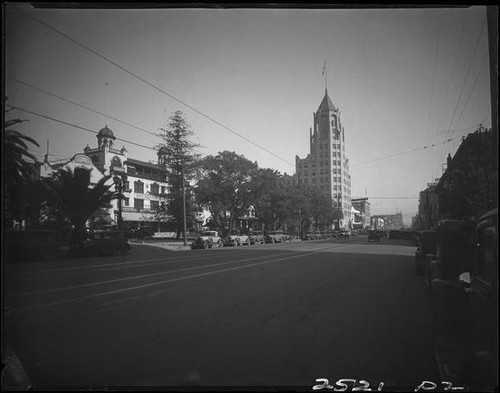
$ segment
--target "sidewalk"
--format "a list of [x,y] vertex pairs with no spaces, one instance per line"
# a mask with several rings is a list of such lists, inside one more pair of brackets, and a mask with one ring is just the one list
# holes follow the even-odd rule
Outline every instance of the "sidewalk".
[[187,246],[184,246],[184,242],[180,241],[150,242],[138,240],[129,240],[130,245],[141,245],[157,247],[174,251],[183,251],[190,250],[191,248],[189,244],[191,243],[189,241]]

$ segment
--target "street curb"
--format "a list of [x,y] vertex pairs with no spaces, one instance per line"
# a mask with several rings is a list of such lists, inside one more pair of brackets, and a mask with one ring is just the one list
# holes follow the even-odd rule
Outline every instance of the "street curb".
[[191,247],[190,246],[178,245],[174,245],[166,243],[156,243],[136,242],[129,242],[130,244],[135,245],[140,245],[149,246],[166,249],[173,251],[186,251],[191,249]]

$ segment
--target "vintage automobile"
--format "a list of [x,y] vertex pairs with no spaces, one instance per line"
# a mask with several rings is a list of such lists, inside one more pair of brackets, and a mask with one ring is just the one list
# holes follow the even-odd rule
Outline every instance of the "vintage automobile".
[[437,255],[437,266],[439,274],[439,278],[444,279],[455,279],[461,272],[470,270],[470,265],[474,251],[474,221],[468,220],[448,220],[443,220],[438,223],[438,241],[436,253]]
[[285,242],[286,238],[282,231],[269,231],[265,236],[265,243],[272,243],[281,242]]
[[375,230],[369,230],[368,235],[368,242],[372,241],[376,241],[380,242],[381,237],[381,233],[379,231]]
[[426,270],[426,255],[430,254],[432,255],[436,255],[438,238],[438,233],[434,230],[425,230],[421,232],[420,240],[418,241],[417,248],[415,252],[415,270],[418,275],[423,275]]
[[264,242],[264,235],[263,231],[257,230],[252,230],[249,234],[250,245],[259,244],[263,244]]
[[483,216],[477,221],[474,231],[475,252],[471,255],[470,263],[464,265],[458,276],[434,280],[432,295],[433,327],[434,348],[440,374],[441,380],[466,386],[472,391],[495,391],[498,387],[498,209],[494,209]]
[[95,257],[103,255],[110,255],[115,254],[124,255],[128,254],[131,249],[131,247],[128,241],[128,231],[110,230],[95,230],[89,232],[87,240],[83,241],[82,250],[85,257]]
[[215,245],[217,247],[223,247],[224,243],[222,238],[219,236],[217,231],[204,231],[197,235],[191,245],[191,249],[201,248],[206,249],[211,248]]
[[25,230],[8,233],[9,235],[5,245],[7,251],[7,260],[11,262],[30,261],[40,260],[45,261],[54,259],[58,256],[59,250],[59,244],[57,240],[57,235],[56,231],[50,230]]
[[133,228],[129,229],[129,238],[137,238],[141,239],[146,238],[153,237],[154,233],[155,233],[154,228],[150,227],[142,227],[138,228]]
[[241,244],[239,235],[235,234],[230,234],[232,235],[229,235],[223,239],[224,245],[224,247],[236,246],[240,246]]
[[239,245],[250,245],[251,243],[249,235],[245,234],[238,234],[238,239]]

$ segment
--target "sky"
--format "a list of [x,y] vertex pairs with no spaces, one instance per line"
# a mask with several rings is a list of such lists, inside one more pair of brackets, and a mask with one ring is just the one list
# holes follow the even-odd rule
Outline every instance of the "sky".
[[[15,129],[36,139],[41,147],[30,149],[41,161],[47,152],[47,139],[51,160],[67,158],[97,144],[95,133],[107,125],[117,136],[116,147],[126,146],[130,158],[148,161],[156,161],[154,146],[160,142],[157,134],[176,110],[181,110],[194,132],[193,142],[199,144],[197,151],[205,156],[229,149],[259,163],[260,168],[272,168],[282,173],[295,174],[295,155],[305,158],[310,151],[309,132],[326,87],[334,105],[340,108],[350,166],[353,197],[369,197],[372,214],[392,214],[402,211],[405,223],[409,225],[418,208],[418,194],[441,175],[448,154],[454,155],[464,136],[480,126],[491,127],[490,87],[486,6],[451,8],[286,9],[282,8],[212,9],[36,9],[27,3],[5,3],[5,75],[6,119],[18,118],[26,120]],[[321,74],[326,61],[326,75]]]

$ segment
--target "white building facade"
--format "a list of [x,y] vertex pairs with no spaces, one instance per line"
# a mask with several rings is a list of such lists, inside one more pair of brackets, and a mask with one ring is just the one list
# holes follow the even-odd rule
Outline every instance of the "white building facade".
[[345,152],[345,137],[344,128],[341,121],[340,110],[335,107],[325,88],[325,95],[318,109],[313,115],[314,130],[310,128],[310,152],[304,160],[296,156],[296,173],[298,186],[305,185],[317,187],[327,193],[332,199],[334,208],[342,211],[344,217],[340,221],[340,226],[347,229],[352,227],[351,200],[351,177],[349,169],[349,162]]
[[[68,161],[61,161],[49,163],[47,159],[40,167],[40,177],[46,177],[61,168],[69,169],[73,171],[77,168],[84,168],[90,172],[90,185],[96,184],[104,176],[111,175],[110,184],[114,182],[114,178],[118,176],[124,184],[122,207],[122,218],[124,226],[130,228],[137,228],[148,227],[155,231],[161,231],[162,221],[157,212],[161,204],[165,203],[168,190],[166,179],[167,173],[165,169],[157,164],[138,160],[128,157],[128,153],[124,146],[120,149],[115,148],[116,138],[112,130],[106,126],[97,133],[97,148],[92,148],[87,145],[82,153],[77,154]],[[118,223],[119,208],[117,200],[113,200],[109,213],[114,222]]]

